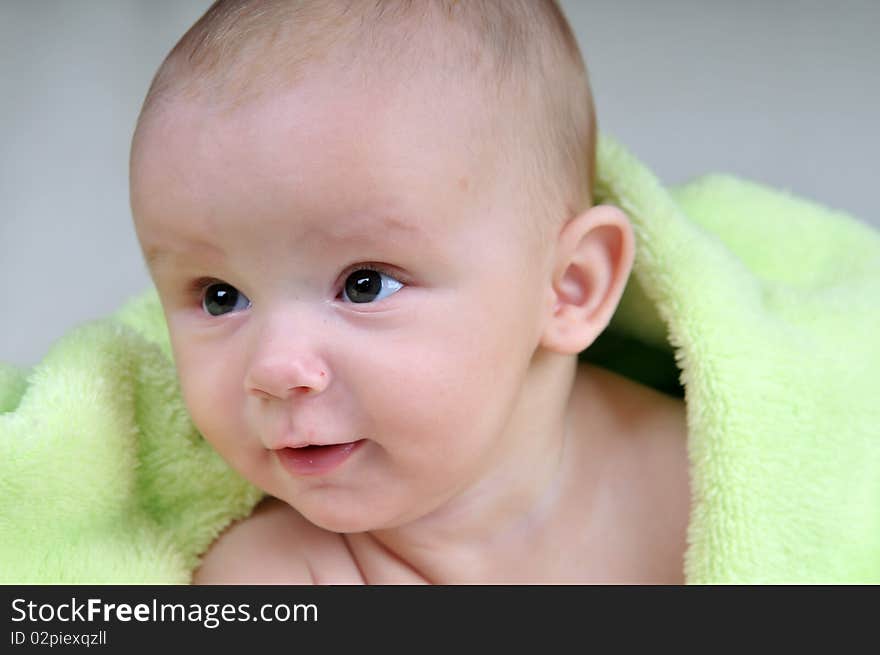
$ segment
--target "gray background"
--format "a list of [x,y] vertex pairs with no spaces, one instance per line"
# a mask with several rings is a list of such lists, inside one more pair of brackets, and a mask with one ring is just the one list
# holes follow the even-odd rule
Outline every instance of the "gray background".
[[[876,192],[880,87],[880,2],[790,0],[725,2],[704,0],[563,0],[562,4],[577,33],[591,74],[601,129],[615,135],[671,185],[712,170],[730,172],[801,194],[880,226],[880,201]],[[77,324],[106,314],[149,284],[131,226],[127,186],[127,155],[133,123],[153,72],[176,40],[210,3],[193,0],[0,0],[0,360],[27,366],[39,360],[53,341]]]

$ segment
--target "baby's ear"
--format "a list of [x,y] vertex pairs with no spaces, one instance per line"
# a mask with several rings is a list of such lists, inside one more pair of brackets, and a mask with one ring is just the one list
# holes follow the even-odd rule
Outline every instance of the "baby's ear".
[[541,345],[552,351],[564,354],[577,354],[589,346],[608,324],[619,302],[632,268],[635,244],[631,225],[623,211],[613,206],[601,205],[590,208],[567,222],[558,236],[552,281],[552,306],[542,336]]

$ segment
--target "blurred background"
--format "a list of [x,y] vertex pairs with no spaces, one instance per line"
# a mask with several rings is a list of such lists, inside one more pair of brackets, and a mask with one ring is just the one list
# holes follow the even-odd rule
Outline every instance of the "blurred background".
[[[880,151],[880,41],[880,3],[875,0],[791,0],[722,2],[703,0],[561,0],[577,35],[590,71],[601,130],[614,135],[671,185],[710,171],[730,172],[813,199],[880,227],[877,156]],[[79,323],[106,315],[150,284],[131,225],[127,183],[128,147],[139,107],[155,70],[180,35],[211,3],[205,0],[0,0],[0,295],[0,360],[27,366],[40,360],[53,341]]]

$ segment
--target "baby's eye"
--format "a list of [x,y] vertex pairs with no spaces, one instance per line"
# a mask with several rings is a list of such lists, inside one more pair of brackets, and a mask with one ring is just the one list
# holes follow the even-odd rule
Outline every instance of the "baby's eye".
[[405,285],[388,275],[372,269],[360,269],[353,272],[346,278],[343,290],[343,298],[354,303],[367,303],[382,299],[400,290]]
[[203,295],[202,306],[205,312],[213,316],[219,316],[234,311],[245,309],[250,306],[250,300],[243,294],[234,287],[225,283],[213,283],[206,287]]

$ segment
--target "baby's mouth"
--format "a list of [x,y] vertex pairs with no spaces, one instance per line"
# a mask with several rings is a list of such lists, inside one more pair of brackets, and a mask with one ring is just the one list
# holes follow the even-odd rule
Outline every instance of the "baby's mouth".
[[289,446],[275,451],[280,463],[284,466],[287,471],[296,476],[310,476],[326,474],[343,464],[365,442],[364,438],[356,441],[329,445],[308,445],[294,448]]

